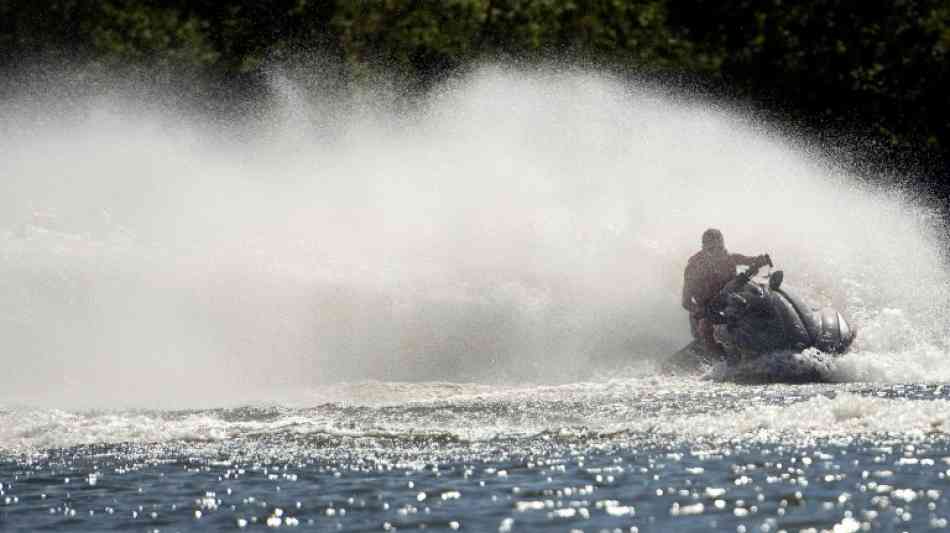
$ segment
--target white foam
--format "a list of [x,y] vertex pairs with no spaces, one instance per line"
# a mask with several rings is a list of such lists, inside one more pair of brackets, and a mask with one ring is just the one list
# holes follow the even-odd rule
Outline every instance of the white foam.
[[467,392],[441,398],[417,399],[407,404],[377,401],[390,388],[383,383],[372,404],[345,402],[313,408],[275,408],[187,413],[120,411],[71,413],[53,409],[16,408],[0,411],[0,451],[7,453],[33,453],[79,445],[126,443],[202,443],[213,456],[218,446],[252,446],[261,438],[272,453],[307,443],[307,437],[319,437],[317,447],[339,442],[351,449],[361,448],[372,454],[423,438],[444,439],[479,448],[499,438],[506,444],[521,439],[606,439],[618,441],[646,439],[726,442],[801,443],[820,439],[877,437],[883,434],[913,438],[950,437],[950,401],[892,398],[855,388],[852,393],[837,385],[805,386],[747,386],[691,380],[634,379],[603,383],[584,383],[556,386],[474,386]]
[[917,401],[887,399],[841,392],[832,399],[822,395],[791,405],[758,405],[733,413],[710,413],[692,417],[681,417],[659,423],[657,430],[691,438],[710,436],[738,439],[774,441],[784,437],[797,438],[851,437],[870,436],[883,433],[924,435],[930,433],[950,433],[950,402],[945,400]]
[[213,415],[203,414],[166,418],[159,414],[143,414],[123,412],[102,413],[98,412],[74,413],[53,409],[29,409],[19,408],[6,410],[0,413],[0,448],[8,452],[31,452],[87,444],[98,444],[168,442],[179,440],[198,440],[211,441],[225,439],[228,435],[227,425]]

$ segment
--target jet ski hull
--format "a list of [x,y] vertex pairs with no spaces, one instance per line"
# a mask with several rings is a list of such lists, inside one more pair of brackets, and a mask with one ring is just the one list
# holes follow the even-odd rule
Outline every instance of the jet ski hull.
[[694,341],[670,356],[663,362],[662,369],[664,373],[673,374],[690,374],[699,375],[703,374],[715,365],[723,361],[721,354],[713,354],[708,351],[702,341],[698,340]]
[[667,373],[703,373],[718,363],[727,362],[728,368],[755,369],[757,374],[776,375],[780,381],[823,381],[828,379],[835,357],[846,352],[855,338],[856,332],[841,313],[831,308],[816,308],[806,304],[792,292],[780,286],[784,275],[777,270],[764,281],[753,280],[749,274],[740,274],[721,291],[718,298],[707,310],[705,318],[714,324],[714,337],[721,350],[714,353],[701,340],[696,340],[663,361],[662,368]]

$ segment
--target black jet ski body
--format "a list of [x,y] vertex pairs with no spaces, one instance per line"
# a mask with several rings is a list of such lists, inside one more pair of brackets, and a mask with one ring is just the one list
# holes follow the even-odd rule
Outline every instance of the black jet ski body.
[[695,340],[665,361],[664,368],[672,372],[688,372],[701,371],[723,361],[734,366],[776,352],[801,352],[812,348],[832,357],[842,354],[849,349],[856,336],[855,330],[840,312],[830,307],[819,308],[809,305],[790,289],[782,286],[783,271],[774,271],[764,278],[753,278],[751,272],[740,273],[721,290],[717,298],[707,306],[704,318],[712,322],[717,350],[711,350],[700,340]]

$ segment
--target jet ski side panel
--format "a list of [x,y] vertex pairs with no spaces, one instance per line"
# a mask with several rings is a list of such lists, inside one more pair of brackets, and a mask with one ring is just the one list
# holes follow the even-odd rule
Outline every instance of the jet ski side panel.
[[809,306],[794,294],[784,289],[778,289],[774,291],[779,293],[793,305],[806,328],[810,337],[809,346],[814,346],[823,352],[832,353],[843,353],[849,348],[855,337],[855,331],[843,316],[833,308],[824,308],[817,310]]
[[793,306],[805,327],[808,334],[808,345],[812,345],[821,333],[821,322],[820,318],[816,316],[814,309],[803,301],[795,294],[783,288],[774,290],[788,301]]
[[806,348],[812,345],[812,338],[806,321],[793,303],[782,293],[777,291],[772,293],[772,303],[776,314],[781,320],[784,332],[784,341],[780,347],[801,350]]
[[749,305],[737,320],[729,326],[734,345],[742,357],[750,357],[769,351],[784,348],[787,344],[782,307],[776,308],[774,298],[770,293],[764,292],[756,299],[749,299]]

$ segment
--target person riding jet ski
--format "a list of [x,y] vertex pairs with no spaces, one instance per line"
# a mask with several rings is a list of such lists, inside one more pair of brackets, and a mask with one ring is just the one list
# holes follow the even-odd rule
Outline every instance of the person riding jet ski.
[[728,252],[725,246],[723,234],[717,229],[709,228],[702,235],[702,249],[690,258],[685,270],[682,297],[682,305],[689,313],[690,327],[694,339],[703,341],[707,350],[718,353],[721,349],[714,339],[712,323],[704,317],[706,308],[728,282],[736,276],[737,266],[743,265],[756,270],[767,263],[768,255],[750,256]]
[[[664,371],[673,373],[701,371],[723,361],[731,365],[754,359],[770,353],[785,352],[801,352],[812,347],[831,358],[848,351],[856,336],[856,331],[841,313],[830,307],[819,308],[808,305],[791,290],[782,286],[784,274],[781,270],[771,271],[764,277],[757,277],[762,266],[772,266],[771,259],[764,255],[765,265],[754,264],[748,269],[736,275],[709,301],[701,312],[705,326],[711,329],[715,349],[709,349],[706,339],[697,339],[665,360],[662,366]],[[823,379],[820,372],[814,371],[787,377],[798,381]]]

